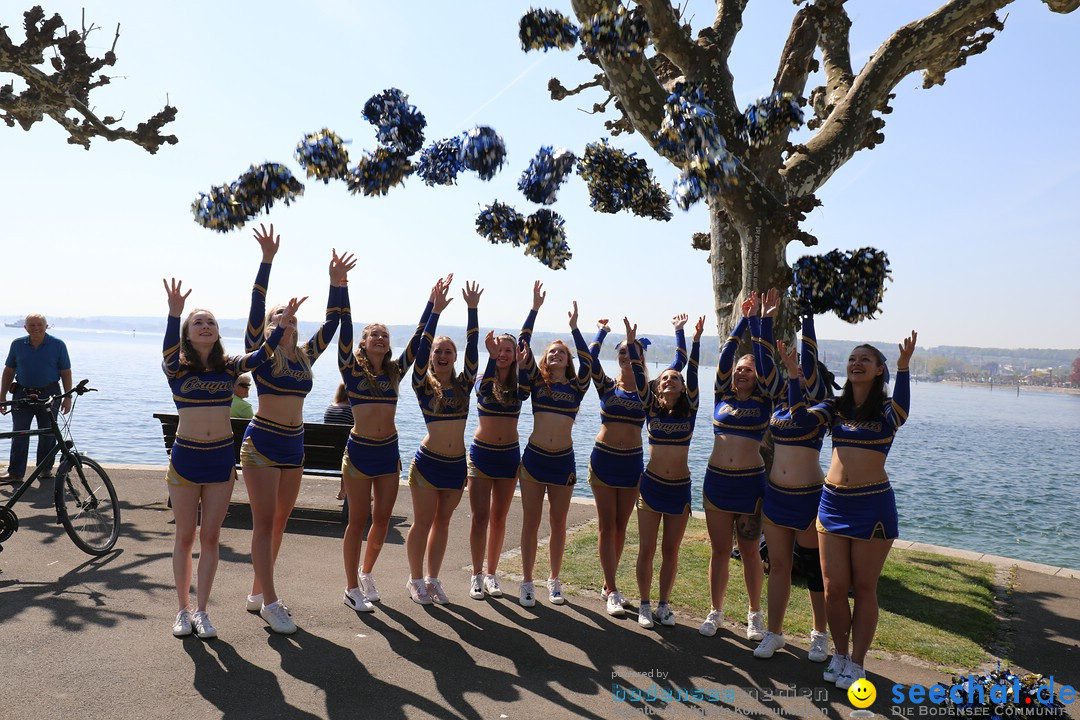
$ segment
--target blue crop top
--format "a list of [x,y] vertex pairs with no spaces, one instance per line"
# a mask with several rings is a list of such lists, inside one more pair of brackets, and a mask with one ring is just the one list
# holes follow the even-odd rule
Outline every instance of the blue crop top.
[[519,375],[519,383],[525,383],[531,393],[533,413],[550,412],[575,419],[582,400],[588,389],[592,370],[590,352],[579,330],[575,328],[572,332],[579,366],[576,375],[565,382],[545,383],[534,358],[531,352],[526,366]]
[[[353,326],[347,286],[341,289],[341,321],[338,348],[338,364],[351,406],[366,404],[396,404],[399,396],[398,384],[391,382],[389,375],[382,373],[369,377],[361,363],[357,359],[353,351]],[[384,362],[396,362],[399,382],[413,363],[423,330],[433,307],[429,300],[414,332],[413,336],[397,360],[387,357]]]
[[[506,401],[500,401],[495,393],[497,378],[497,368],[495,357],[490,357],[482,376],[477,380],[475,390],[477,398],[477,408],[479,417],[506,417],[515,418],[519,417],[523,402],[529,397],[528,382],[523,384],[520,380],[520,370],[518,375],[516,393]],[[536,310],[531,310],[520,332],[519,339],[530,341],[537,314]]]
[[[829,425],[818,415],[804,413],[799,419],[794,416],[792,409],[798,403],[806,404],[802,383],[797,378],[790,379],[787,393],[777,395],[774,400],[774,408],[770,421],[770,430],[775,444],[796,447],[804,447],[820,450]],[[810,401],[817,402],[825,397],[824,381],[818,370],[816,337],[812,316],[805,316],[802,322],[802,344],[800,363]]]
[[[772,407],[773,387],[780,384],[772,353],[772,318],[746,318],[742,318],[732,331],[721,350],[718,362],[714,391],[713,431],[715,435],[729,434],[761,441],[769,424]],[[753,342],[757,383],[751,395],[746,400],[739,400],[733,389],[734,358],[741,337],[749,324]]]
[[478,367],[478,309],[469,307],[468,312],[467,338],[463,371],[457,375],[457,383],[442,389],[441,404],[436,396],[435,391],[427,377],[427,373],[430,362],[434,335],[437,328],[439,313],[433,312],[428,316],[417,350],[412,376],[412,385],[426,424],[439,421],[464,420],[468,418],[470,399],[468,389],[472,386]]
[[845,418],[835,409],[836,401],[831,399],[825,403],[832,408],[832,428],[833,448],[852,447],[873,450],[888,454],[897,430],[907,419],[910,406],[910,373],[906,371],[896,371],[892,396],[884,399],[878,416],[868,421],[856,421]]
[[639,389],[644,387],[644,397],[649,441],[650,445],[689,446],[694,430],[699,403],[698,372],[700,349],[700,343],[694,340],[691,349],[686,376],[686,391],[690,405],[690,414],[686,416],[676,416],[669,410],[662,407],[653,393],[654,384],[646,384],[643,369],[639,371],[636,346],[630,346],[629,351],[635,372],[635,379]]
[[[284,374],[280,374],[275,370],[273,361],[265,363],[253,372],[258,395],[307,396],[313,387],[313,373],[299,361],[289,360]],[[265,262],[260,265],[252,291],[251,305],[245,339],[245,348],[249,353],[261,343],[265,329],[265,299],[271,267],[270,263]],[[341,310],[341,288],[330,285],[324,322],[306,344],[298,346],[298,351],[307,353],[309,363],[314,363],[329,345],[338,328]]]
[[243,356],[226,356],[224,370],[207,370],[200,372],[188,371],[180,362],[181,318],[169,315],[163,345],[163,369],[173,393],[173,400],[177,410],[195,407],[227,407],[231,405],[235,380],[240,374],[253,371],[268,361],[285,331],[280,327],[276,328],[255,351]]
[[[609,422],[631,424],[641,428],[646,420],[645,401],[641,391],[630,392],[619,387],[617,382],[606,375],[601,366],[599,356],[608,330],[599,327],[594,340],[590,345],[590,353],[592,364],[592,378],[600,401],[601,419],[602,425]],[[676,333],[677,350],[675,359],[667,368],[680,370],[685,366],[686,360],[685,334],[681,328]],[[639,358],[634,369],[635,379],[639,370],[644,378],[643,359]],[[631,353],[631,359],[636,353],[636,343],[635,352]]]

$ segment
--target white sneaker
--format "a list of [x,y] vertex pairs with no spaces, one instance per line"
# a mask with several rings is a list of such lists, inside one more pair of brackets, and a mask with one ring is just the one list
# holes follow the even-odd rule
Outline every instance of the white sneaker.
[[424,581],[419,579],[415,580],[409,579],[406,584],[406,588],[409,593],[411,598],[415,603],[423,605],[428,605],[432,604],[432,600],[427,591]]
[[442,605],[449,604],[449,598],[445,593],[440,580],[436,578],[425,578],[425,584],[428,595],[434,603]]
[[824,662],[827,658],[828,654],[827,650],[828,638],[828,633],[815,630],[812,630],[810,635],[811,639],[810,648],[808,652],[808,660],[812,662]]
[[608,595],[606,603],[606,610],[608,615],[615,617],[624,617],[625,611],[622,605],[618,600],[619,597],[617,592],[613,592]]
[[748,640],[755,641],[763,640],[765,632],[763,614],[761,611],[749,611],[747,615],[747,627],[746,636]]
[[377,589],[372,574],[360,572],[358,577],[359,581],[359,586],[363,592],[368,601],[373,603],[380,601],[380,595]]
[[256,595],[248,595],[246,599],[246,610],[251,613],[257,613],[261,610],[263,603],[263,596],[261,593]]
[[600,595],[601,595],[601,599],[606,601],[610,594],[605,584],[605,586],[603,586]]
[[497,598],[502,597],[503,593],[500,586],[499,581],[497,576],[493,574],[487,574],[484,579],[484,592],[493,597]]
[[654,623],[652,611],[649,602],[643,602],[639,604],[638,618],[638,622],[642,627],[650,629],[654,627]]
[[753,652],[754,657],[763,659],[772,657],[776,651],[782,648],[786,643],[783,634],[779,634],[767,631],[757,648]]
[[269,624],[272,631],[279,634],[292,634],[297,631],[297,627],[295,623],[289,616],[282,602],[279,600],[268,605],[264,605],[259,612],[260,616]]
[[205,611],[198,611],[191,616],[192,627],[196,635],[201,639],[209,639],[216,638],[218,634]]
[[710,612],[700,628],[699,633],[704,636],[711,637],[715,635],[724,618],[723,612],[713,609]]
[[616,600],[620,605],[624,607],[630,603],[620,592],[616,590],[611,593],[611,595],[615,596]]
[[846,690],[858,680],[866,677],[865,669],[860,665],[849,659],[845,666],[844,671],[836,678],[836,687],[842,690]]
[[484,577],[483,573],[478,573],[472,576],[470,584],[469,594],[472,599],[481,600],[484,598]]
[[834,654],[823,673],[823,680],[832,683],[836,683],[840,675],[842,675],[849,660],[848,656],[843,656]]
[[179,637],[190,636],[193,632],[191,612],[186,608],[179,611],[172,627],[172,632],[174,636]]
[[661,602],[658,606],[656,614],[662,625],[667,626],[674,626],[676,623],[675,615],[667,602]]
[[520,584],[519,593],[519,601],[521,606],[526,607],[532,607],[535,605],[534,586],[532,582],[524,582]]
[[549,578],[546,582],[549,594],[549,601],[555,605],[562,605],[566,602],[561,591],[561,582],[556,578]]
[[358,612],[374,612],[375,609],[371,602],[365,596],[360,588],[356,587],[351,589],[347,588],[344,593],[343,601],[345,605],[353,609]]

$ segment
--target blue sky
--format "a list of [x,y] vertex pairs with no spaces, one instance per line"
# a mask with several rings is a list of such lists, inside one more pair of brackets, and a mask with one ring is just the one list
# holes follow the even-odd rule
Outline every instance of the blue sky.
[[[392,324],[413,322],[435,277],[453,270],[459,282],[475,278],[486,290],[479,310],[482,327],[513,328],[524,318],[534,279],[544,280],[549,296],[537,327],[561,330],[571,300],[578,299],[584,328],[600,317],[631,317],[645,333],[664,332],[673,313],[709,314],[712,300],[706,254],[689,248],[690,235],[709,226],[701,204],[667,223],[591,212],[584,181],[573,176],[552,208],[564,216],[573,258],[565,271],[551,271],[509,246],[493,246],[474,233],[473,221],[480,208],[498,198],[529,214],[536,209],[516,189],[517,178],[541,144],[578,151],[603,135],[603,117],[583,112],[604,96],[584,94],[556,104],[547,97],[547,80],[556,75],[570,88],[593,74],[573,53],[522,53],[516,23],[529,4],[499,1],[382,3],[323,0],[303,4],[281,2],[153,3],[116,0],[88,5],[87,19],[101,26],[89,43],[99,54],[109,48],[116,23],[122,25],[113,83],[92,95],[99,115],[125,113],[128,127],[152,115],[168,100],[180,110],[169,130],[181,139],[153,156],[130,144],[96,140],[89,152],[66,143],[66,135],[48,119],[28,131],[0,126],[0,142],[7,171],[0,176],[4,206],[2,315],[165,315],[162,276],[180,276],[194,291],[190,303],[226,317],[243,317],[259,253],[249,229],[219,235],[195,225],[188,207],[198,191],[234,179],[253,162],[281,161],[302,177],[292,152],[302,134],[327,127],[349,140],[352,158],[376,147],[374,129],[360,115],[364,100],[388,87],[400,87],[427,117],[429,142],[486,123],[506,138],[509,162],[491,183],[464,174],[456,187],[428,188],[415,176],[380,199],[349,195],[344,184],[306,180],[306,196],[255,221],[272,221],[284,239],[271,282],[270,301],[310,293],[304,319],[319,318],[331,248],[353,250],[361,260],[350,286],[355,317]],[[872,245],[888,252],[894,273],[879,320],[849,326],[832,316],[818,320],[820,337],[895,342],[915,327],[922,345],[1080,347],[1080,326],[1073,313],[1078,262],[1077,152],[1067,138],[1080,112],[1073,48],[1080,39],[1080,14],[1057,16],[1036,0],[1010,4],[1004,32],[941,87],[923,91],[918,74],[899,83],[881,147],[858,154],[818,193],[824,204],[803,225],[822,242],[815,252]],[[795,5],[777,1],[751,4],[731,63],[742,105],[768,92]],[[851,52],[857,68],[893,29],[932,10],[937,2],[848,2],[854,25]],[[613,144],[644,156],[668,189],[677,174],[636,136],[613,139]],[[22,4],[7,2],[0,18],[15,42],[21,42]],[[85,1],[58,0],[44,7],[77,25]],[[712,2],[689,0],[695,29],[712,18]],[[461,299],[447,310],[447,323],[465,323]],[[568,0],[544,5],[570,14]],[[808,251],[792,245],[789,261]]]

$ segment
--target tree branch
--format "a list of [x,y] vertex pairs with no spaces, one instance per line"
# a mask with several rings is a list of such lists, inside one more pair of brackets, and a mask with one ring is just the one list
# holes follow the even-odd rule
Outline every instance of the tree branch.
[[700,49],[690,38],[687,28],[680,24],[677,11],[668,0],[639,0],[639,4],[645,12],[657,51],[677,66],[688,82],[701,82],[700,75],[703,63],[699,62]]
[[901,28],[888,38],[866,64],[815,135],[802,150],[789,158],[783,170],[791,195],[807,194],[817,189],[858,150],[870,143],[880,141],[880,118],[873,118],[873,113],[887,107],[889,96],[900,80],[918,69],[947,64],[949,57],[956,57],[958,45],[971,42],[972,28],[987,29],[999,24],[994,12],[1013,0],[950,0],[946,4],[926,17]]
[[851,67],[850,54],[850,37],[851,21],[843,5],[844,0],[823,0],[814,6],[814,10],[819,32],[819,45],[822,51],[822,57],[826,81],[826,85],[813,89],[810,99],[816,117],[807,124],[812,129],[819,127],[828,118],[836,104],[849,90],[854,78]]

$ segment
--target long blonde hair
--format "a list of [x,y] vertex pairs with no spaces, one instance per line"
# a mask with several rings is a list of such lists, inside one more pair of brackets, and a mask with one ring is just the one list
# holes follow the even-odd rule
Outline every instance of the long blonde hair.
[[[389,347],[389,332],[385,325],[378,323],[372,323],[364,327],[358,346],[354,352],[355,359],[364,374],[370,389],[375,390],[377,374],[386,374],[392,387],[396,389],[400,382],[400,369],[397,363],[393,361]],[[388,350],[382,361],[382,367],[379,372],[375,371],[363,345],[374,327],[381,327],[387,331],[388,345]]]
[[[297,346],[296,332],[294,332],[293,345],[297,359],[302,368],[302,372],[306,374],[308,378],[313,378],[312,365],[310,353],[310,342],[306,342],[301,346]],[[277,349],[273,354],[271,361],[271,375],[279,377],[285,375],[289,370],[289,360],[280,343]],[[277,325],[271,321],[275,313],[286,308],[286,305],[277,305],[270,308],[266,317],[265,324],[264,337],[268,337]]]
[[504,384],[500,381],[497,372],[492,387],[492,394],[496,402],[505,405],[517,401],[518,388],[517,377],[517,339],[509,333],[502,333],[495,338],[497,344],[505,341],[510,342],[515,351],[513,360],[509,369],[508,382]]
[[[425,376],[425,383],[431,390],[433,397],[432,407],[436,411],[440,412],[444,409],[446,404],[445,389],[435,375],[434,367],[429,354],[428,367]],[[460,374],[452,373],[451,385],[455,393],[455,397],[461,399],[467,398],[468,394],[463,385]],[[436,345],[444,341],[449,343],[457,355],[457,347],[453,340],[447,336],[441,334],[433,339],[430,352],[433,353]]]

